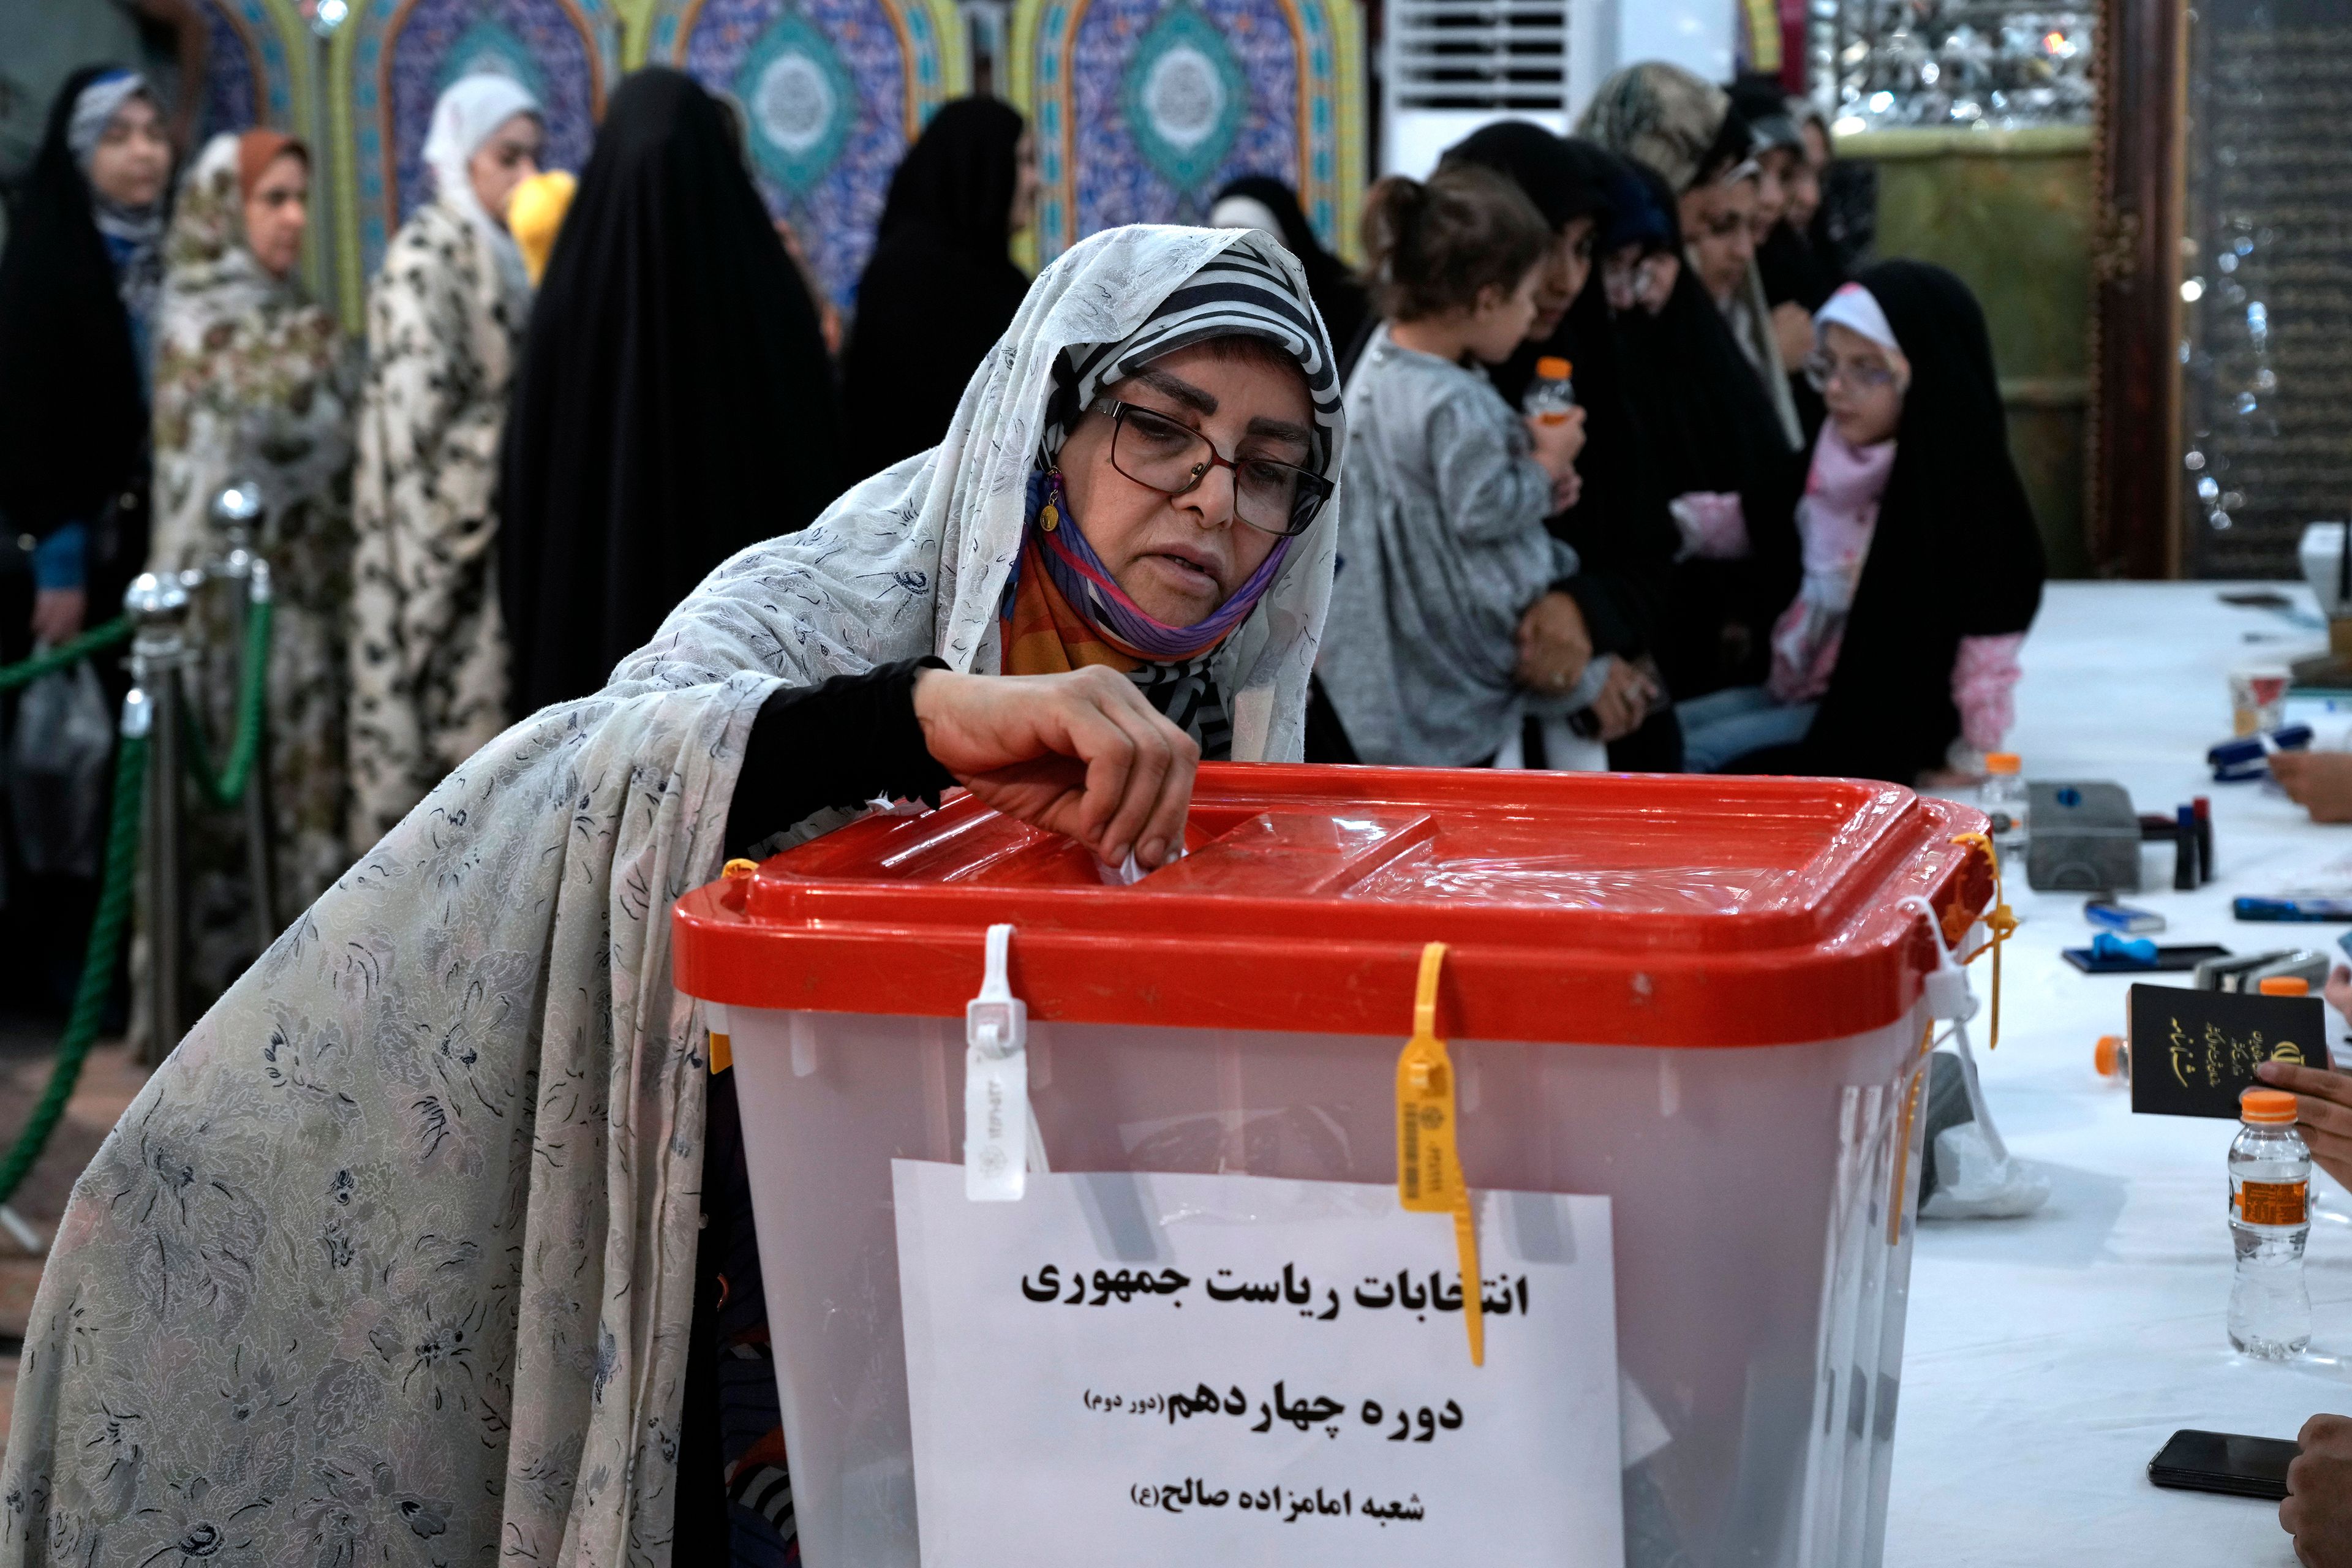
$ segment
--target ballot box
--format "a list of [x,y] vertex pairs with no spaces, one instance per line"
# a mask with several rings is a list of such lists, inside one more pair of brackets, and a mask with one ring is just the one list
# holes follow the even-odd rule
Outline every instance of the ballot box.
[[[702,1003],[740,1103],[800,1539],[809,1568],[1171,1563],[1864,1564],[1878,1563],[1898,1401],[1929,1016],[1927,984],[1994,895],[1980,814],[1876,782],[1210,764],[1201,770],[1182,860],[1124,885],[1076,846],[952,795],[938,811],[872,815],[688,895],[676,905],[676,984]],[[1402,1049],[1428,963],[1435,1033],[1445,1039],[1467,1218],[1405,1212],[1398,1193]],[[1008,927],[1003,980],[1028,1018],[1018,1075],[981,1065],[973,1033],[991,927]],[[967,1091],[975,1142],[1000,1166],[1009,1127],[1023,1195],[988,1202],[967,1155]]]

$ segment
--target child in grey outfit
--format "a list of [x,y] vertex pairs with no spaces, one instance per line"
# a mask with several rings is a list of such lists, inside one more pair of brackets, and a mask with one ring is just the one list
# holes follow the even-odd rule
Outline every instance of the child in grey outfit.
[[[1582,442],[1581,409],[1548,425],[1522,419],[1469,360],[1497,363],[1516,350],[1536,316],[1535,292],[1551,230],[1517,185],[1477,166],[1444,165],[1426,184],[1391,176],[1370,195],[1365,239],[1376,265],[1382,319],[1345,392],[1350,435],[1338,494],[1339,565],[1317,672],[1354,751],[1362,763],[1471,766],[1491,761],[1530,697],[1517,682],[1517,627],[1528,606],[1579,567],[1576,553],[1544,527]],[[1595,658],[1573,689],[1544,697],[1562,713],[1588,705],[1607,678],[1607,659]]]

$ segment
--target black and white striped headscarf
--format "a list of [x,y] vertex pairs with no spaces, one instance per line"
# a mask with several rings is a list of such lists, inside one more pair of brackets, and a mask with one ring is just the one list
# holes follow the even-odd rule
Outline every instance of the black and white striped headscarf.
[[1118,343],[1072,344],[1055,366],[1055,394],[1041,433],[1040,466],[1051,464],[1074,424],[1104,391],[1160,359],[1200,342],[1228,336],[1252,336],[1275,343],[1297,363],[1305,376],[1314,416],[1308,466],[1328,479],[1336,479],[1335,454],[1341,426],[1342,391],[1330,343],[1313,306],[1269,254],[1277,243],[1260,231],[1246,232],[1167,296],[1140,328]]
[[[1307,386],[1313,426],[1307,466],[1335,480],[1342,415],[1341,388],[1328,336],[1310,300],[1268,252],[1276,243],[1260,231],[1247,231],[1171,292],[1139,328],[1117,343],[1074,343],[1063,352],[1054,368],[1055,391],[1039,435],[1038,468],[1052,466],[1070,431],[1103,392],[1165,356],[1222,336],[1249,336],[1274,343],[1299,366]],[[1140,666],[1129,674],[1151,705],[1192,736],[1208,760],[1230,757],[1234,734],[1225,696],[1213,673],[1213,655],[1195,659]]]

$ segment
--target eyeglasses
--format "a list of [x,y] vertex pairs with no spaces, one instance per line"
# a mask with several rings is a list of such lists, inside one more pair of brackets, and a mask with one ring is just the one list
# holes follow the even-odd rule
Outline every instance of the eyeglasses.
[[1801,367],[1806,379],[1817,393],[1826,393],[1832,382],[1843,379],[1850,386],[1861,391],[1877,391],[1893,384],[1897,378],[1895,371],[1885,366],[1840,363],[1826,353],[1817,353],[1806,358]]
[[1619,312],[1630,310],[1638,303],[1646,302],[1657,288],[1663,268],[1667,265],[1667,258],[1659,255],[1650,255],[1634,261],[1627,261],[1612,257],[1602,262],[1604,293],[1610,307]]
[[1198,487],[1214,467],[1233,470],[1235,517],[1251,527],[1279,536],[1295,536],[1306,531],[1333,491],[1333,484],[1320,475],[1295,465],[1258,457],[1223,458],[1204,435],[1161,414],[1110,398],[1096,402],[1093,410],[1113,419],[1111,466],[1127,479],[1168,496],[1184,495]]

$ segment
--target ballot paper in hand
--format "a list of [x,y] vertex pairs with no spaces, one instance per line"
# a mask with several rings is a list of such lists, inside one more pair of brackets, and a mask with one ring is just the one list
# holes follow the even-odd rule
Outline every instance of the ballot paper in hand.
[[1477,1194],[1486,1365],[1470,1364],[1451,1217],[1402,1212],[1393,1186],[1166,1173],[1033,1174],[1021,1204],[968,1204],[960,1166],[899,1160],[893,1166],[921,1562],[929,1568],[1177,1568],[1280,1562],[1286,1568],[1373,1568],[1448,1563],[1622,1564],[1621,1446],[1609,1199],[1542,1194]]

